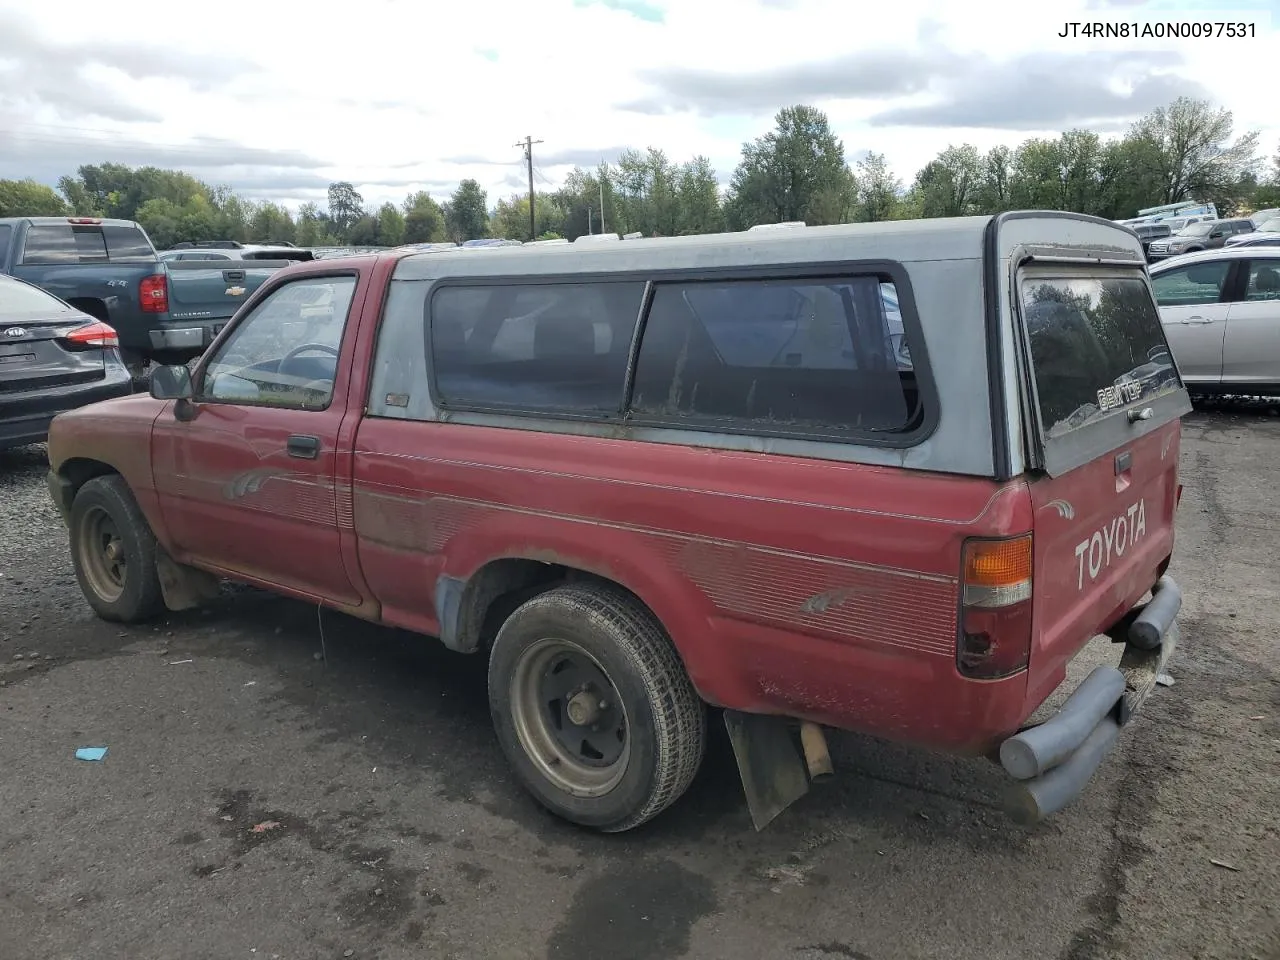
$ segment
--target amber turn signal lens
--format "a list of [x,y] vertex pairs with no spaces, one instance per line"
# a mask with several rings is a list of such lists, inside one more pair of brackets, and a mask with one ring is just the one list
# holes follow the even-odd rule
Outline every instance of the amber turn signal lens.
[[1032,536],[1027,535],[1006,540],[971,540],[966,543],[964,563],[964,582],[966,586],[999,588],[1012,586],[1030,580],[1032,573]]

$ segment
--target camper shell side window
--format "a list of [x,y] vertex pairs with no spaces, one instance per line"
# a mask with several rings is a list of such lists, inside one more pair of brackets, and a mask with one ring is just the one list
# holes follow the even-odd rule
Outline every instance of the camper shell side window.
[[[903,447],[920,443],[938,422],[937,395],[929,376],[922,333],[905,271],[896,265],[861,264],[824,271],[772,268],[726,271],[673,271],[611,276],[466,278],[429,283],[416,344],[401,310],[388,313],[380,336],[369,408],[371,416],[412,417],[411,407],[428,416],[438,410],[576,420],[619,421],[627,425]],[[425,370],[431,393],[429,404],[413,398],[420,391],[405,380],[410,369]],[[423,364],[407,363],[406,351],[422,354]]]

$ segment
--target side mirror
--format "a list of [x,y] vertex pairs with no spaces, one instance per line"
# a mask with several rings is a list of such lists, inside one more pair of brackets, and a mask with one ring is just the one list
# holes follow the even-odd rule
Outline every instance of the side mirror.
[[1210,233],[1210,239],[1217,239],[1221,238],[1225,236],[1225,231],[1217,230]]
[[189,369],[184,365],[166,365],[157,367],[151,374],[150,383],[150,394],[153,398],[161,400],[190,400],[194,394]]

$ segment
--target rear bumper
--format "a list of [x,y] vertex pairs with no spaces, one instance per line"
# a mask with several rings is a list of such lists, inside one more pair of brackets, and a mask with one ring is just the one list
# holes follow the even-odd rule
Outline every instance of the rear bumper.
[[227,317],[214,320],[200,320],[174,321],[155,327],[148,332],[150,350],[157,351],[182,351],[198,353],[208,347],[227,322]]
[[1098,666],[1077,688],[1058,711],[1044,723],[1019,732],[1002,743],[999,750],[1000,763],[1015,780],[1005,800],[1011,817],[1022,823],[1036,823],[1068,805],[1082,793],[1132,717],[1142,708],[1180,640],[1176,618],[1181,606],[1181,592],[1176,583],[1166,575],[1155,586],[1152,600],[1127,622],[1124,654],[1118,667]]
[[6,412],[4,403],[0,401],[0,450],[27,444],[43,442],[47,437],[50,424],[57,414],[101,401],[130,395],[133,391],[131,381],[123,367],[117,361],[108,368],[109,379],[74,388],[53,391],[22,401],[21,411],[17,413]]

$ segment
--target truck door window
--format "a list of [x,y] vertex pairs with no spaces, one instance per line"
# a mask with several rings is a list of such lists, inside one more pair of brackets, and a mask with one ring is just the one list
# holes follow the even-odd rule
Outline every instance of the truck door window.
[[644,420],[695,422],[740,431],[847,437],[877,433],[908,433],[922,420],[919,391],[894,284],[876,276],[814,280],[708,282],[661,284],[656,288],[640,345],[632,401],[633,414]]
[[542,411],[557,410],[600,415],[617,414],[621,411],[628,353],[644,290],[643,281],[447,286],[437,289],[430,299],[428,331],[437,396],[444,406]]
[[356,283],[354,276],[300,278],[275,290],[240,321],[205,368],[199,390],[199,400],[316,410],[326,409],[332,400],[338,357]]

